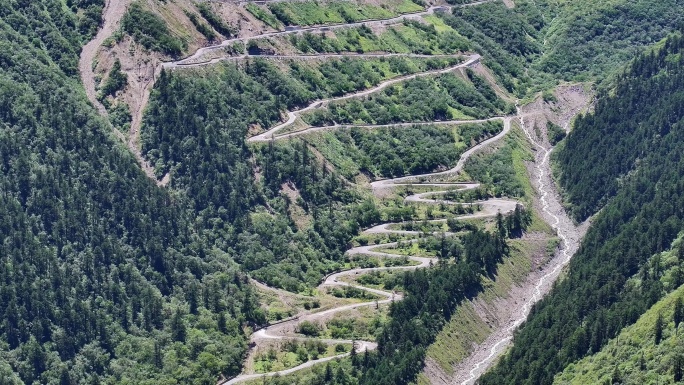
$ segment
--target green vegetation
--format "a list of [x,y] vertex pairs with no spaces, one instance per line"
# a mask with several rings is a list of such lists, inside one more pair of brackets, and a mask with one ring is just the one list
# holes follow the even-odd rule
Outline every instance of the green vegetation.
[[[349,359],[328,361],[325,365],[319,365],[300,371],[296,375],[284,376],[276,376],[245,382],[249,385],[305,385],[318,384],[341,385],[347,385],[351,383],[355,380],[350,373],[354,370]],[[361,356],[366,357],[366,353]]]
[[[684,353],[680,341],[679,328],[681,320],[681,302],[684,295],[684,287],[680,287],[670,293],[641,316],[636,323],[625,328],[605,345],[600,351],[566,367],[553,381],[557,384],[572,384],[603,383],[619,380],[623,383],[652,383],[673,384],[682,380],[682,357]],[[676,275],[681,273],[678,269],[679,262],[678,251],[684,249],[680,238],[678,247],[653,257],[650,262],[652,269],[658,263],[663,263],[660,267],[663,271],[660,279],[664,286],[671,288],[675,287],[670,280],[676,279]],[[635,285],[639,284],[638,279],[632,279]],[[616,378],[616,370],[620,378]]]
[[[532,80],[526,72],[527,63],[539,52],[539,45],[534,38],[537,34],[535,28],[530,25],[523,15],[514,10],[508,9],[502,2],[493,2],[471,7],[455,8],[453,15],[441,14],[445,25],[455,30],[470,41],[472,48],[483,56],[483,61],[496,75],[499,82],[510,92],[516,93],[520,96],[526,95],[530,90]],[[534,72],[536,82],[541,82],[545,79]]]
[[299,324],[297,328],[297,332],[306,336],[311,337],[315,337],[320,335],[322,331],[322,327],[318,324],[308,321],[304,321]]
[[468,51],[471,46],[465,38],[449,27],[443,27],[439,30],[432,24],[426,24],[411,20],[408,20],[397,26],[391,26],[385,31],[379,34],[374,33],[368,26],[362,26],[337,30],[333,38],[325,34],[317,34],[308,32],[290,35],[289,42],[302,53],[324,53],[357,52],[361,53],[378,52],[427,54],[449,54]]
[[426,122],[433,121],[484,118],[505,114],[514,108],[501,100],[487,85],[488,92],[482,92],[471,83],[452,73],[420,77],[386,88],[382,91],[363,98],[357,98],[329,104],[303,116],[306,122],[314,126],[326,126],[336,124],[388,124],[406,122]]
[[[132,120],[132,117],[127,103],[119,102],[111,106],[108,107],[109,119],[113,126],[122,132],[126,133],[129,131]],[[107,104],[107,100],[104,100],[104,103]]]
[[3,317],[0,335],[0,382],[13,384],[170,383],[214,383],[219,373],[238,374],[248,342],[243,329],[263,322],[256,297],[248,285],[245,275],[221,252],[209,245],[210,232],[196,232],[195,216],[182,199],[155,185],[141,172],[133,156],[115,138],[87,100],[74,75],[82,39],[76,17],[60,0],[39,0],[27,2],[0,1],[0,168],[0,232],[2,236],[0,272],[0,313]]
[[600,213],[596,215],[579,251],[570,263],[570,272],[565,279],[556,285],[549,296],[536,305],[524,327],[516,334],[514,347],[492,372],[482,378],[483,384],[517,383],[522,384],[551,383],[554,377],[568,365],[590,354],[599,352],[622,328],[633,323],[664,295],[681,284],[680,274],[665,282],[661,281],[666,266],[660,257],[649,265],[649,257],[668,248],[684,226],[684,196],[681,192],[682,144],[684,140],[681,105],[684,39],[679,34],[667,40],[660,49],[639,56],[619,78],[614,93],[599,95],[595,112],[579,119],[558,156],[561,183],[566,189],[573,214],[581,220],[602,207]]
[[338,130],[308,135],[306,140],[321,152],[345,178],[352,179],[360,173],[367,174],[375,178],[382,177],[393,177],[425,173],[438,169],[450,168],[459,158],[462,152],[473,145],[500,132],[502,128],[500,122],[493,121],[482,124],[470,124],[451,127],[431,125],[421,126],[393,127],[377,129],[353,128],[346,130]]
[[327,345],[319,341],[311,340],[300,343],[296,341],[288,341],[284,342],[282,348],[278,349],[272,347],[262,354],[256,356],[254,362],[254,371],[257,373],[263,373],[282,370],[297,366],[310,360],[315,360],[321,358],[343,354],[349,352],[351,347],[349,344]]
[[384,4],[380,6],[369,4],[341,1],[320,3],[316,1],[308,1],[295,3],[281,2],[275,2],[268,5],[269,10],[285,25],[297,25],[301,26],[357,22],[362,20],[385,19],[397,16],[402,13],[418,12],[424,9],[422,6],[410,0],[399,0],[392,4]]
[[580,80],[590,78],[602,78],[604,74],[613,72],[624,63],[631,59],[644,48],[657,42],[664,38],[681,24],[684,5],[674,0],[669,0],[654,2],[646,0],[614,0],[597,2],[585,1],[565,1],[559,2],[546,0],[538,1],[527,0],[516,4],[520,6],[529,22],[537,29],[541,29],[549,47],[537,61],[535,67],[558,78]]
[[371,300],[379,298],[374,294],[372,294],[364,290],[355,287],[349,286],[342,287],[336,287],[329,291],[334,296],[340,298],[354,298],[364,300]]
[[209,41],[215,40],[217,36],[213,29],[209,26],[201,21],[198,16],[194,13],[186,11],[186,14],[193,24],[198,31]]
[[212,9],[210,3],[206,2],[200,2],[196,4],[197,9],[202,17],[214,28],[214,30],[223,35],[224,37],[229,38],[234,35],[236,31],[235,31],[234,27],[228,24],[217,15]]
[[[321,4],[317,2],[309,1],[294,4],[286,2],[269,3],[268,9],[277,17],[279,21],[286,25],[315,25],[337,23],[348,23],[362,20],[390,18],[396,14],[377,6],[365,4],[355,4],[351,2],[332,2]],[[416,5],[417,10],[423,9]]]
[[563,128],[549,121],[547,122],[547,126],[548,138],[551,145],[555,145],[566,137],[566,133]]
[[187,47],[186,42],[172,35],[163,19],[157,15],[144,9],[143,5],[139,2],[134,2],[129,6],[127,11],[122,20],[122,29],[128,34],[138,43],[149,50],[156,51],[171,56],[179,56]]
[[326,326],[327,332],[331,338],[340,339],[350,339],[361,338],[365,340],[373,340],[375,336],[381,329],[386,319],[382,312],[378,312],[378,309],[373,308],[374,315],[372,317],[366,316],[364,317],[346,318],[342,316],[334,318],[327,322]]
[[533,195],[532,187],[527,176],[524,161],[532,161],[533,157],[529,150],[526,139],[520,130],[515,129],[504,140],[503,144],[496,152],[475,154],[465,163],[464,170],[467,175],[483,184],[486,194],[497,197],[506,196],[521,197]]
[[401,278],[400,273],[397,273],[389,271],[374,271],[362,275],[355,280],[362,285],[368,287],[374,287],[383,290],[398,290],[400,286],[401,282]]
[[107,96],[115,96],[116,92],[123,90],[127,86],[128,82],[127,75],[121,71],[121,63],[119,59],[116,59],[108,76],[104,83],[101,87],[98,97],[100,100],[104,100]]
[[[102,21],[102,12],[105,5],[105,0],[67,0],[66,4],[77,18],[77,27],[80,34],[87,38],[89,38],[95,35]],[[55,11],[53,8],[51,11]]]
[[[23,60],[22,54],[32,53],[42,66],[51,62],[58,66],[67,76],[74,76],[78,74],[78,54],[80,50],[80,43],[88,37],[80,34],[77,28],[78,17],[64,6],[63,2],[54,0],[50,1],[43,1],[27,2],[20,7],[10,0],[1,0],[0,5],[0,19],[3,32],[0,42],[3,46],[1,60],[2,68],[9,71],[26,64]],[[75,3],[70,3],[71,9],[78,12],[82,7],[101,6],[104,2],[94,0]],[[8,107],[3,111],[7,113],[13,109]],[[99,25],[100,15],[96,21]]]
[[278,20],[272,13],[265,9],[250,2],[246,4],[245,9],[250,13],[259,20],[263,22],[267,25],[276,30],[281,28],[282,24]]
[[485,63],[493,70],[504,87],[522,97],[538,91],[547,89],[561,80],[582,81],[596,79],[600,81],[613,78],[606,75],[614,72],[644,48],[659,41],[681,24],[684,7],[675,0],[660,1],[656,4],[647,0],[616,0],[596,2],[581,1],[517,0],[515,9],[507,9],[500,1],[471,7],[454,8],[453,15],[440,15],[446,24],[468,39],[475,50],[483,55]]

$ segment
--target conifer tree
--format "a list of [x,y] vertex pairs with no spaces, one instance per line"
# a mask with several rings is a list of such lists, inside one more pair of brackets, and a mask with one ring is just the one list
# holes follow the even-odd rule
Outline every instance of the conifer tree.
[[656,320],[654,327],[654,340],[656,345],[657,345],[661,342],[663,335],[664,320],[663,319],[662,313],[659,313]]

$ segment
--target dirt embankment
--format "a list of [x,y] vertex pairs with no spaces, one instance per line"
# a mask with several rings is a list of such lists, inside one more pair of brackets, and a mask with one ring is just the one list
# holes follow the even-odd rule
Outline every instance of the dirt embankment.
[[101,28],[93,39],[84,46],[80,55],[79,68],[81,76],[88,98],[91,102],[98,110],[100,114],[106,116],[107,112],[103,105],[98,101],[97,96],[94,63],[97,55],[104,41],[114,33],[118,27],[123,17],[128,6],[132,0],[106,0],[106,4],[103,13],[103,23]]
[[[118,28],[127,8],[132,0],[107,0],[103,15],[103,25],[94,38],[83,47],[80,57],[79,66],[81,78],[88,98],[102,116],[108,118],[107,108],[98,100],[97,84],[98,78],[103,78],[104,68],[110,68],[115,59],[108,60],[107,56],[103,49],[104,42],[113,35]],[[147,81],[147,87],[140,87],[135,80],[140,80],[141,76],[132,76],[129,64],[123,61],[126,65],[123,69],[128,75],[129,83],[128,90],[147,89],[147,93],[138,97],[139,103],[129,103],[133,108],[133,123],[128,138],[118,130],[113,128],[112,130],[119,139],[126,143],[147,176],[156,181],[153,168],[145,161],[140,152],[138,142],[139,135],[133,135],[139,131],[142,112],[142,106],[148,101],[150,84],[154,81]],[[138,66],[138,73],[141,73],[141,66]],[[100,73],[96,71],[100,67]],[[134,91],[133,95],[139,94]]]

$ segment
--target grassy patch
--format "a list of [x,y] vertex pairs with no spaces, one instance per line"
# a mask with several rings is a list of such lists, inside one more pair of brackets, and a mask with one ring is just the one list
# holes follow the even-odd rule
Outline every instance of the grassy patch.
[[471,302],[465,302],[458,307],[451,320],[439,333],[435,343],[430,346],[427,351],[427,356],[437,362],[442,369],[448,374],[453,374],[453,366],[467,356],[473,343],[480,343],[484,341],[491,331],[491,329],[477,314]]
[[259,20],[263,22],[267,25],[274,29],[278,30],[282,28],[282,23],[268,10],[252,3],[247,3],[245,7],[247,11]]
[[360,339],[368,341],[374,341],[377,333],[387,321],[387,305],[372,306],[359,309],[352,314],[340,314],[326,322],[325,332],[324,336],[335,339]]
[[361,53],[378,52],[431,54],[453,54],[468,51],[472,48],[468,40],[449,27],[439,18],[433,19],[440,24],[436,26],[429,23],[422,23],[415,21],[406,21],[401,24],[391,26],[382,32],[377,33],[365,26],[335,30],[333,34],[304,33],[290,36],[289,40],[300,52],[307,53],[357,52]]
[[489,193],[495,196],[510,196],[524,198],[526,204],[530,204],[532,196],[534,196],[534,190],[528,176],[525,162],[534,160],[529,145],[520,128],[514,126],[509,135],[507,135],[503,143],[493,152],[476,154],[469,159],[464,168],[465,172],[474,179],[484,184]]
[[301,26],[349,23],[366,20],[391,18],[403,13],[419,12],[424,8],[409,0],[402,0],[397,2],[391,1],[386,4],[378,5],[359,3],[348,1],[339,1],[325,2],[309,1],[292,3],[288,2],[280,2],[270,3],[268,7],[272,14],[281,22],[286,25],[297,25]]
[[164,20],[156,14],[144,9],[140,2],[134,2],[128,9],[122,20],[122,28],[128,34],[138,43],[149,50],[160,52],[167,55],[174,56],[180,55],[188,47],[186,42],[172,35]]
[[256,373],[264,373],[283,370],[291,368],[312,360],[348,353],[351,348],[351,344],[339,344],[329,345],[318,341],[313,340],[305,342],[291,341],[286,341],[270,347],[255,356],[253,364],[253,371]]

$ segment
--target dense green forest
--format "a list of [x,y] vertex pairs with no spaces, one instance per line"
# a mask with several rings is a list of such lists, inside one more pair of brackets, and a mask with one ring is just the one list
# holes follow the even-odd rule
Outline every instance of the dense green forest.
[[[620,75],[614,90],[599,96],[595,112],[579,119],[558,156],[561,183],[569,193],[568,198],[576,217],[582,219],[603,207],[596,217],[578,252],[571,262],[568,276],[555,286],[551,294],[535,306],[524,327],[516,334],[514,347],[493,371],[482,378],[482,384],[548,384],[564,367],[588,354],[597,352],[624,327],[633,323],[664,295],[682,284],[681,273],[672,275],[675,279],[661,280],[666,271],[659,261],[650,269],[646,263],[652,255],[668,249],[684,225],[684,194],[682,146],[684,142],[683,88],[684,74],[684,39],[677,35],[668,39],[661,48],[641,55]],[[630,277],[639,277],[631,283]]]
[[209,246],[206,235],[194,231],[194,219],[186,214],[182,197],[174,197],[148,180],[124,146],[116,143],[106,124],[98,117],[75,78],[78,47],[92,32],[60,1],[45,0],[25,2],[0,1],[0,191],[0,233],[4,239],[0,247],[0,315],[0,376],[3,383],[81,384],[94,383],[161,383],[173,378],[184,383],[213,384],[219,372],[238,373],[247,344],[242,326],[261,322],[255,295],[246,283],[246,278],[224,254]]
[[466,38],[472,49],[483,55],[484,61],[494,72],[503,86],[521,97],[556,84],[559,79],[581,81],[596,79],[613,79],[609,75],[646,47],[660,41],[681,24],[684,6],[676,0],[654,2],[646,0],[618,0],[597,2],[583,1],[520,0],[515,2],[516,7],[510,10],[501,2],[493,2],[472,7],[455,7],[453,13],[439,15],[445,23]]
[[[680,383],[684,377],[683,367],[684,363],[684,347],[680,342],[679,332],[684,312],[684,286],[675,287],[682,282],[682,271],[680,267],[684,258],[684,246],[681,235],[671,249],[656,254],[650,258],[647,268],[649,274],[658,274],[663,285],[675,288],[639,318],[637,322],[626,327],[597,353],[588,356],[576,363],[567,366],[563,372],[554,378],[554,383],[562,385],[595,383],[600,384],[621,382],[625,384],[646,383],[673,384]],[[641,277],[634,277],[629,280],[636,282]]]
[[446,25],[468,39],[473,50],[483,55],[483,61],[497,76],[498,80],[508,91],[523,95],[528,92],[528,88],[532,86],[532,80],[525,69],[540,50],[539,44],[535,39],[538,35],[538,31],[526,18],[524,14],[507,8],[502,2],[492,2],[472,7],[454,8],[452,14],[445,13],[440,15]]
[[684,7],[682,3],[676,0],[653,1],[643,0],[618,0],[599,2],[584,1],[572,2],[564,2],[528,0],[517,3],[528,20],[538,29],[543,27],[544,37],[549,48],[535,64],[535,69],[566,79],[581,80],[595,78],[603,78],[605,74],[613,71],[623,63],[633,58],[647,46],[654,44],[664,38],[681,24]]

